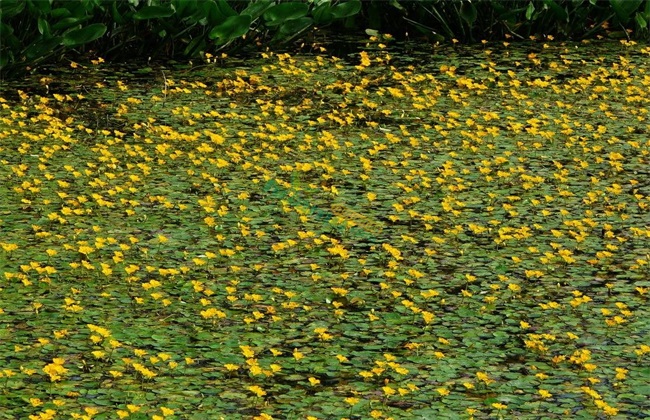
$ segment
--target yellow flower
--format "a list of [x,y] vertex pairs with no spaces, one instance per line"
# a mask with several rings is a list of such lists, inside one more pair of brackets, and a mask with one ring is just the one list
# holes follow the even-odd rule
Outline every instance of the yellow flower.
[[395,394],[396,392],[396,390],[389,386],[385,386],[381,388],[383,389],[385,395],[387,396],[391,396]]
[[258,397],[262,397],[267,394],[266,393],[260,386],[255,385],[253,386],[249,386],[248,389],[250,391],[256,395]]
[[255,356],[255,352],[252,350],[250,346],[240,346],[242,353],[247,359],[253,358]]

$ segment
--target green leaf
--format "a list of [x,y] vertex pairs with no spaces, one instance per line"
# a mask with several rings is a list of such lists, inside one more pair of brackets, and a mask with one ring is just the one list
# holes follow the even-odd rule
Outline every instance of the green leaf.
[[8,19],[17,15],[21,13],[24,9],[25,5],[25,1],[13,0],[3,0],[0,9],[0,16],[3,20]]
[[557,4],[555,0],[543,0],[544,5],[552,11],[557,19],[564,22],[568,22],[569,16],[566,9]]
[[644,29],[648,27],[648,22],[646,21],[641,13],[636,13],[635,18],[635,20],[639,28],[640,29]]
[[530,2],[529,2],[525,15],[526,19],[530,21],[535,11],[535,7],[532,1]]
[[51,2],[47,0],[43,1],[44,0],[29,0],[28,4],[29,2],[30,7],[40,12],[41,16],[49,14],[51,11]]
[[316,7],[312,12],[312,16],[316,24],[321,25],[326,25],[331,23],[334,19],[334,15],[333,15],[331,6],[327,3],[323,3]]
[[49,17],[52,18],[57,19],[61,18],[70,17],[71,13],[69,9],[65,8],[57,8],[52,10]]
[[125,22],[125,20],[121,13],[119,11],[117,6],[117,2],[113,2],[112,5],[112,11],[111,11],[113,18],[113,20],[117,23],[121,25]]
[[218,4],[213,0],[202,2],[199,3],[199,7],[197,11],[192,17],[195,21],[199,21],[203,25],[217,25],[222,23],[228,16],[224,15],[220,10]]
[[0,38],[4,39],[9,36],[13,34],[14,31],[12,26],[0,22]]
[[473,3],[469,2],[462,2],[460,9],[460,15],[470,26],[476,21],[478,13],[476,8]]
[[216,3],[218,9],[221,14],[227,17],[236,16],[237,16],[237,12],[230,6],[226,0],[217,0]]
[[281,26],[278,33],[284,36],[289,36],[293,37],[299,34],[303,31],[307,29],[313,24],[313,20],[308,17],[305,17],[297,19],[293,19],[286,22]]
[[330,9],[332,13],[335,18],[340,19],[352,16],[358,14],[361,9],[361,2],[358,0],[350,0],[344,3],[340,3]]
[[25,49],[23,53],[28,60],[32,60],[40,58],[45,56],[52,52],[56,47],[61,45],[62,37],[54,37],[52,38],[42,38],[35,42]]
[[78,25],[84,22],[87,18],[67,17],[62,19],[50,27],[55,31],[59,31],[68,29]]
[[610,5],[616,14],[617,18],[625,25],[631,18],[634,12],[638,11],[637,10],[643,2],[643,0],[610,0]]
[[284,3],[278,4],[268,9],[263,15],[267,26],[278,26],[289,20],[299,19],[307,15],[309,8],[307,4],[295,2]]
[[406,9],[396,0],[390,0],[388,4],[396,8],[402,12],[406,11]]
[[95,23],[79,29],[72,30],[64,34],[62,44],[69,47],[72,46],[81,45],[95,40],[103,36],[107,29],[106,25],[99,23]]
[[242,16],[244,14],[250,15],[254,19],[258,18],[271,7],[275,4],[271,1],[267,0],[262,0],[250,4],[241,12]]
[[248,15],[229,16],[222,24],[216,26],[210,31],[209,36],[210,39],[217,39],[219,43],[225,43],[245,35],[248,31],[253,18]]
[[205,37],[196,37],[188,44],[183,53],[188,56],[196,56],[198,52],[205,50],[207,44],[206,43]]
[[133,18],[137,20],[146,20],[153,19],[166,18],[172,16],[175,12],[175,8],[172,5],[168,6],[146,6],[141,9],[133,15]]
[[51,35],[50,30],[49,23],[44,19],[40,17],[39,16],[37,23],[38,29],[40,34],[46,37],[48,37]]

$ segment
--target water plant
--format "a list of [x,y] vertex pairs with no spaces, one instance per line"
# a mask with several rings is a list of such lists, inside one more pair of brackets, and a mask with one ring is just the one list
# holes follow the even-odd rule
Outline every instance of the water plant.
[[174,70],[142,69],[143,78],[100,63],[74,63],[64,74],[33,79],[37,86],[3,86],[0,96],[0,331],[2,359],[0,405],[5,416],[16,418],[383,418],[643,417],[650,415],[648,400],[649,197],[648,48],[634,43],[559,43],[549,38],[525,44],[485,43],[476,48],[454,45],[399,56],[377,39],[352,56],[265,54],[257,62],[222,57],[218,65]]

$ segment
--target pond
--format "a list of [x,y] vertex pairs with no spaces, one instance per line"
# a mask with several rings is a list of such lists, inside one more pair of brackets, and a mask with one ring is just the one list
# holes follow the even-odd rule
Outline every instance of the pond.
[[0,273],[0,331],[2,359],[0,404],[6,417],[171,418],[313,418],[644,418],[650,416],[650,315],[648,308],[650,237],[649,47],[631,42],[537,42],[439,46],[402,44],[373,40],[338,55],[325,50],[311,54],[263,53],[256,57],[206,57],[206,62],[129,65],[76,63],[3,84],[0,90]]

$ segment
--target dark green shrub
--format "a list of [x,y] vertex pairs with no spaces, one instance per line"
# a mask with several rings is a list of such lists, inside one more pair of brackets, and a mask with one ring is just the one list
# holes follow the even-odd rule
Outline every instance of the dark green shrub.
[[18,74],[45,62],[55,60],[65,53],[86,53],[92,48],[94,54],[109,58],[140,57],[196,57],[200,54],[255,43],[286,43],[315,28],[329,27],[333,30],[356,30],[373,29],[399,36],[406,33],[416,33],[434,41],[457,39],[461,41],[475,41],[485,39],[502,39],[505,35],[523,39],[538,34],[550,34],[566,38],[578,38],[598,35],[647,37],[650,18],[650,0],[422,0],[418,1],[382,0],[361,1],[357,0],[240,0],[1,0],[0,5],[0,70],[1,75]]

